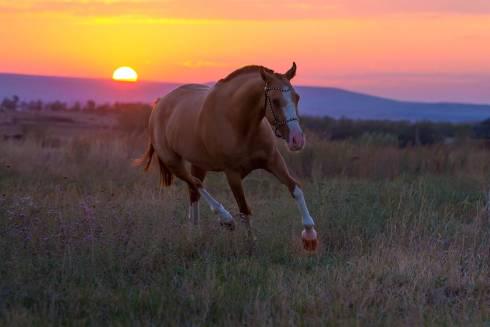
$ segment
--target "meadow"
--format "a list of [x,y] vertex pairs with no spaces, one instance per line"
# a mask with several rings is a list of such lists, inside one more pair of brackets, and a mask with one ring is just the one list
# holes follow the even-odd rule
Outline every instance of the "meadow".
[[[251,253],[243,226],[232,232],[222,229],[208,207],[201,202],[201,222],[198,228],[187,221],[187,188],[179,182],[169,188],[160,189],[156,168],[147,174],[131,166],[131,160],[142,154],[146,141],[141,133],[129,133],[112,128],[99,128],[94,130],[63,135],[35,130],[21,140],[0,141],[0,325],[80,325],[245,326],[408,325],[490,325],[490,150],[474,141],[463,141],[448,145],[410,146],[401,148],[376,136],[355,140],[327,141],[310,130],[306,149],[299,154],[285,153],[290,168],[302,182],[312,215],[316,218],[320,244],[317,253],[309,254],[302,249],[300,237],[302,228],[299,213],[286,189],[264,172],[255,172],[245,180],[245,191],[251,205],[257,238],[255,249]],[[211,174],[205,182],[210,191],[235,214],[237,207],[222,174]]]

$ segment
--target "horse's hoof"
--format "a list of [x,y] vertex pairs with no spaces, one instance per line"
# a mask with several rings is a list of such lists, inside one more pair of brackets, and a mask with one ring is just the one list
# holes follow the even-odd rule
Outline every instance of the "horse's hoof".
[[311,252],[316,251],[318,243],[317,237],[317,233],[314,228],[305,228],[302,232],[302,240],[304,249]]
[[223,227],[231,231],[234,231],[236,226],[235,225],[235,221],[233,220],[229,220],[231,221],[222,221],[221,220],[220,225]]

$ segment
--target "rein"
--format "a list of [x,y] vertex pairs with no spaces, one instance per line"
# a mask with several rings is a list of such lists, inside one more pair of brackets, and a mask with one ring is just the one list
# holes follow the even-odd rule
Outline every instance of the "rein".
[[269,105],[270,110],[273,116],[274,121],[272,124],[274,128],[274,133],[277,137],[282,138],[282,135],[279,130],[281,127],[292,121],[298,121],[297,117],[290,118],[286,120],[283,120],[279,119],[274,111],[271,101],[271,100],[268,94],[269,91],[279,91],[283,93],[291,92],[291,88],[289,88],[289,87],[285,89],[277,87],[270,87],[267,82],[264,88],[265,97],[265,101],[264,106],[266,112],[267,110],[267,105]]

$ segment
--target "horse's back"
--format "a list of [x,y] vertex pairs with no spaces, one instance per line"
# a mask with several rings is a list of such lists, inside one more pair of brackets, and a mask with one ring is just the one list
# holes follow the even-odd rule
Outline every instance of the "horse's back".
[[181,107],[185,110],[195,110],[199,109],[210,90],[209,86],[202,84],[185,84],[175,89],[169,93],[164,97],[159,100],[163,101],[166,109],[164,110],[175,110]]
[[211,89],[209,86],[201,84],[186,84],[177,88],[158,100],[150,117],[150,127],[152,131],[152,138],[157,148],[162,152],[172,153],[184,158],[188,157],[192,154],[198,152],[200,147],[198,134],[196,135],[200,111],[205,100]]

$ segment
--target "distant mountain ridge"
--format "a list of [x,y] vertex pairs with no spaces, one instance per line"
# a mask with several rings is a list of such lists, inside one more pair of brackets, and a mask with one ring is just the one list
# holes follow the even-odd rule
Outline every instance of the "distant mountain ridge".
[[[401,101],[359,93],[331,87],[315,87],[297,86],[296,89],[301,96],[300,113],[304,115],[317,116],[343,117],[355,119],[403,120],[418,121],[422,120],[456,122],[466,122],[479,121],[490,118],[490,105],[484,105],[457,103],[432,103]],[[85,102],[92,99],[98,103],[129,102],[144,102],[149,103],[169,92],[180,84],[160,82],[121,83],[108,80],[80,78],[35,76],[30,75],[0,74],[0,98],[17,95],[24,101],[36,100],[49,101],[59,100],[63,102],[72,103],[76,101]]]

